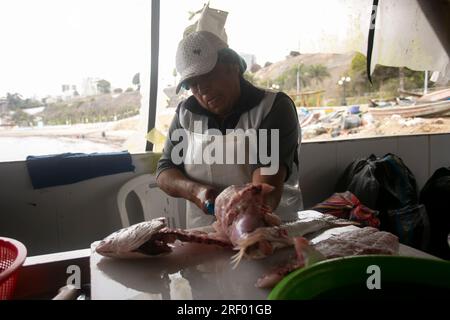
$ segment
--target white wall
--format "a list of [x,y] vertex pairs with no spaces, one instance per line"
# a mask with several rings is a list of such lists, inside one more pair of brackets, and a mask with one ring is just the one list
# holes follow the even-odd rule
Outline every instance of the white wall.
[[[70,185],[33,190],[28,174],[25,162],[0,162],[0,236],[12,237],[21,241],[26,245],[31,255],[86,248],[92,242],[100,239],[121,227],[120,219],[116,203],[116,196],[119,189],[126,181],[140,174],[151,172],[151,155],[132,155],[136,171],[91,179]],[[359,157],[366,157],[372,153],[381,156],[389,152],[399,155],[415,175],[420,189],[437,168],[450,165],[450,134],[378,138],[350,141],[340,141],[317,143],[306,143],[302,145],[301,156],[301,185],[306,208],[323,200],[333,193],[335,184],[339,176],[350,162]],[[155,206],[154,210],[163,214],[165,210],[170,210],[172,201],[157,190],[153,195]],[[133,222],[137,222],[142,216],[140,207],[129,197],[127,203],[130,210],[135,212]]]
[[[150,155],[140,154],[142,155],[133,155],[133,163],[136,168],[135,172],[129,172],[96,178],[69,185],[33,190],[25,161],[0,163],[0,236],[11,237],[23,242],[31,255],[85,248],[89,247],[90,243],[100,239],[121,227],[119,214],[116,203],[116,196],[119,189],[124,183],[135,176],[145,173],[151,172],[152,160]],[[162,212],[166,202],[155,201],[158,210]],[[139,210],[138,206],[133,206]]]

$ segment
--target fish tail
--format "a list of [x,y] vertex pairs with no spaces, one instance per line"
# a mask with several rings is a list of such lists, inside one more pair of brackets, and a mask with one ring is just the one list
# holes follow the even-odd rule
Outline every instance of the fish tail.
[[231,261],[229,262],[233,265],[232,268],[233,270],[236,269],[243,257],[244,257],[246,248],[240,248],[238,252],[234,255],[231,257]]
[[298,265],[304,266],[308,266],[320,261],[324,260],[325,258],[321,252],[317,250],[312,246],[310,244],[308,240],[303,237],[295,237],[294,240],[295,249],[297,257],[297,261]]

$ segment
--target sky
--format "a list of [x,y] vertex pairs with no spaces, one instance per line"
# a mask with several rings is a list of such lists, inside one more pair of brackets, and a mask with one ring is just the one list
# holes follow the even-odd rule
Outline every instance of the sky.
[[142,62],[150,59],[145,53],[146,40],[149,34],[150,8],[149,1],[143,0],[75,0],[1,0],[0,5],[0,38],[2,42],[0,53],[0,98],[8,92],[17,92],[25,96],[54,94],[61,93],[61,84],[71,84],[80,85],[83,78],[90,77],[106,78],[113,86],[125,88],[132,85],[132,77],[141,69]]
[[[210,8],[217,9],[228,12],[225,28],[228,38],[228,43],[231,48],[240,53],[252,54],[256,55],[256,62],[262,66],[267,62],[274,62],[282,60],[293,50],[302,51],[300,38],[307,36],[309,40],[319,36],[320,31],[318,25],[327,29],[335,29],[334,24],[339,15],[341,1],[353,2],[362,0],[276,0],[276,6],[273,0],[209,0]],[[161,4],[160,49],[162,53],[160,57],[160,70],[163,74],[161,78],[163,83],[169,84],[174,81],[170,71],[174,69],[174,59],[177,46],[185,28],[194,22],[188,20],[188,11],[199,11],[205,2],[204,0],[177,1],[173,0],[162,0]]]
[[[131,86],[134,74],[150,66],[150,0],[1,0],[0,5],[0,38],[2,42],[0,53],[0,97],[17,92],[26,97],[35,96],[39,98],[60,93],[62,84],[76,85],[80,87],[83,78],[91,77],[107,79],[113,87],[125,89]],[[311,35],[315,32],[307,27],[320,16],[324,25],[330,22],[330,14],[338,12],[338,0],[326,1],[328,9],[324,10],[324,1],[290,0],[277,0],[277,6],[273,6],[273,1],[263,0],[210,0],[210,7],[230,12],[225,26],[230,47],[241,53],[255,54],[258,63],[262,65],[267,61],[275,62],[284,59],[291,50],[302,50],[300,40],[302,33]],[[198,10],[204,6],[205,0],[161,0],[160,51],[160,77],[163,86],[174,83],[173,73],[176,48],[185,28],[192,22],[188,20],[188,12]]]

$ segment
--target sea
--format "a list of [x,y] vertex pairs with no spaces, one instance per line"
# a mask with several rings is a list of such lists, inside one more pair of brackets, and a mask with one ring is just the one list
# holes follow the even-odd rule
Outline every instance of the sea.
[[51,155],[65,153],[84,153],[107,152],[123,151],[123,149],[117,146],[89,141],[81,139],[41,137],[0,137],[0,162],[17,161],[22,161],[26,160],[27,156],[34,156]]

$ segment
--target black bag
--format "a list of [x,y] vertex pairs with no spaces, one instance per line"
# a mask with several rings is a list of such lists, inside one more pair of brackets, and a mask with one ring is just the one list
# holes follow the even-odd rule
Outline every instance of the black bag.
[[420,193],[420,202],[425,205],[429,218],[431,231],[430,240],[429,252],[444,259],[450,259],[450,249],[448,239],[450,231],[450,167],[446,168],[442,167],[434,172],[434,173],[425,184]]
[[398,236],[400,242],[422,250],[427,252],[430,241],[430,226],[428,216],[424,205],[420,204],[418,205],[407,206],[400,209],[388,210],[389,227],[396,232],[392,232]]
[[355,160],[348,166],[338,181],[336,188],[336,192],[351,191],[366,206],[372,209],[379,211],[380,229],[388,231],[397,235],[402,243],[421,249],[426,247],[428,240],[427,235],[429,231],[429,226],[426,212],[422,209],[416,208],[419,203],[418,199],[417,184],[414,175],[398,156],[388,153],[384,157],[379,158],[372,154],[368,158]]
[[351,191],[360,201],[363,204],[369,208],[374,209],[376,206],[377,197],[379,192],[379,183],[375,176],[376,164],[376,156],[372,154],[366,159],[359,159],[352,162],[345,170],[339,179],[336,186],[336,192],[340,192]]

